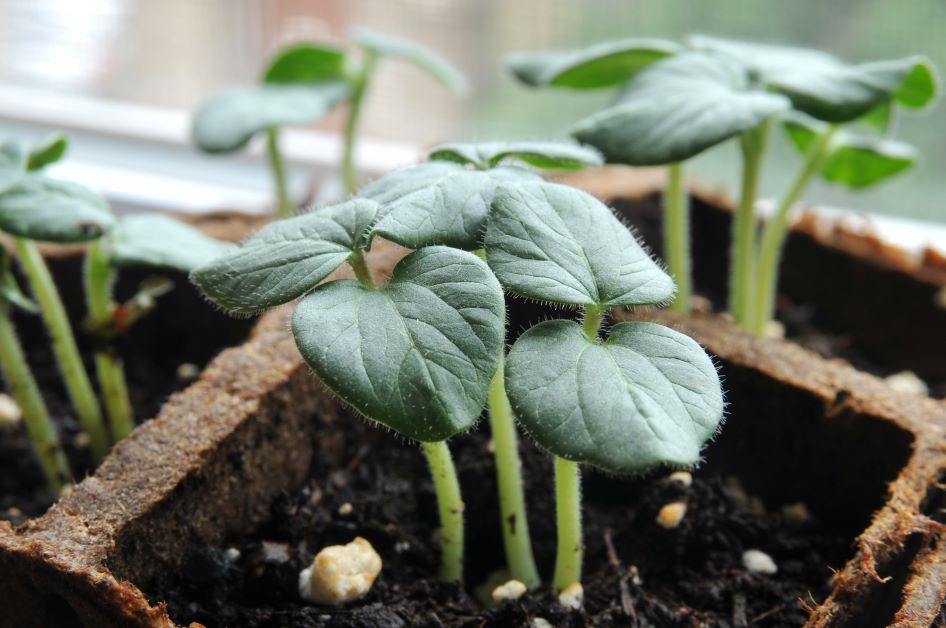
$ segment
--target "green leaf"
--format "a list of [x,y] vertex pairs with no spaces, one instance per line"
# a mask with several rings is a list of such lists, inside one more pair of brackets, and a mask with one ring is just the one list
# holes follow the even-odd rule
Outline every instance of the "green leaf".
[[114,225],[115,219],[111,214],[107,203],[102,196],[79,184],[52,179],[39,174],[29,174],[11,187],[0,193],[0,230],[16,236],[37,240],[65,243],[93,240],[103,235]]
[[264,75],[263,82],[271,84],[310,84],[346,80],[345,69],[345,55],[341,49],[323,44],[297,44],[283,50],[274,58]]
[[922,57],[912,57],[854,65],[845,63],[832,55],[815,50],[741,42],[703,36],[691,37],[693,47],[720,52],[745,64],[756,76],[760,82],[788,96],[796,109],[821,120],[837,123],[847,122],[859,118],[886,100],[893,98],[900,104],[913,108],[925,106],[935,96],[935,83],[930,62]]
[[890,126],[894,114],[893,107],[890,101],[885,101],[857,120],[858,121],[882,133],[886,132]]
[[62,159],[68,148],[69,143],[68,138],[63,135],[54,135],[46,140],[43,144],[30,150],[27,166],[28,171],[36,171],[41,169]]
[[516,141],[509,142],[454,143],[437,146],[430,154],[430,160],[443,160],[472,165],[481,169],[489,169],[509,161],[516,161],[542,169],[565,170],[578,170],[591,166],[599,166],[603,163],[601,156],[595,149],[570,143],[559,142]]
[[495,372],[504,343],[505,313],[502,289],[485,264],[473,254],[445,247],[429,247],[413,253],[398,264],[388,285],[373,291],[352,280],[334,281],[319,287],[297,305],[291,326],[302,356],[324,383],[365,416],[417,441],[436,442],[468,429],[482,413],[491,377]]
[[404,39],[384,34],[362,27],[353,27],[350,32],[351,36],[360,46],[382,57],[393,57],[408,61],[427,73],[433,78],[456,93],[464,93],[468,87],[466,80],[457,70],[438,53],[429,48]]
[[682,47],[671,41],[647,38],[631,38],[618,41],[598,44],[577,50],[544,52],[528,52],[514,53],[507,56],[507,65],[516,77],[525,84],[536,87],[545,86],[565,87],[575,89],[596,89],[622,85],[643,69],[654,62],[681,52]]
[[695,341],[680,333],[650,322],[617,323],[604,343],[591,341],[579,325],[571,321],[557,320],[538,324],[519,338],[506,358],[506,390],[522,428],[544,448],[558,456],[612,472],[624,474],[642,473],[660,465],[691,466],[699,462],[701,446],[716,433],[723,414],[723,400],[717,373],[709,357]]
[[210,153],[232,152],[245,146],[256,133],[273,128],[292,125],[307,125],[323,117],[337,104],[349,99],[351,87],[345,82],[330,82],[313,85],[267,85],[233,89],[217,95],[204,103],[197,112],[193,127],[193,135],[196,143],[200,149]]
[[593,145],[602,152],[608,162],[635,165],[658,165],[680,162],[758,125],[766,119],[789,109],[789,102],[782,96],[751,89],[746,71],[742,66],[724,57],[703,53],[685,53],[656,63],[636,76],[623,92],[617,104],[585,119],[573,128],[572,135],[579,141]]
[[233,244],[208,237],[199,230],[176,219],[160,214],[134,214],[121,218],[117,227],[108,235],[111,264],[119,267],[136,266],[171,269],[186,273],[234,251],[238,248]]
[[486,231],[485,246],[488,263],[504,287],[517,294],[537,300],[599,308],[659,303],[671,299],[675,290],[673,281],[651,258],[630,232],[612,213],[610,209],[590,194],[564,185],[538,182],[501,187],[496,193]]
[[22,178],[26,171],[28,156],[25,144],[16,140],[9,140],[0,143],[0,192],[10,187],[21,178]]
[[356,199],[267,225],[234,252],[195,269],[190,277],[211,300],[228,310],[243,313],[252,313],[288,302],[310,291],[343,263],[362,242],[367,228],[374,220],[378,206],[371,200]]
[[490,205],[498,185],[541,180],[539,176],[524,169],[513,167],[501,167],[488,170],[473,170],[454,163],[438,161],[398,170],[376,181],[362,189],[358,196],[376,201],[380,204],[379,219],[370,231],[369,240],[377,235],[408,248],[417,249],[428,245],[440,244],[468,250],[480,249]]
[[0,305],[4,304],[8,304],[21,310],[33,314],[38,313],[38,307],[21,289],[16,278],[11,270],[11,259],[10,255],[4,247],[0,246]]
[[[892,177],[914,165],[918,157],[917,152],[910,144],[855,134],[841,130],[836,132],[832,139],[831,152],[821,169],[820,174],[825,180],[856,189],[865,188]],[[797,116],[785,121],[785,128],[794,146],[805,155],[818,134],[826,132],[827,126],[812,120],[806,121]]]

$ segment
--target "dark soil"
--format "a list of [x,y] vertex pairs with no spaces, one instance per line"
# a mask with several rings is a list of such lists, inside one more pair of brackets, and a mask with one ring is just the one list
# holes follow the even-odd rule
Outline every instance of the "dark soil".
[[[494,473],[484,421],[480,430],[451,440],[465,499],[467,519],[467,589],[432,581],[438,558],[434,538],[437,516],[432,485],[420,451],[353,417],[347,424],[324,425],[320,431],[321,456],[313,462],[311,479],[301,492],[284,496],[272,507],[272,519],[254,535],[216,548],[194,542],[179,581],[167,589],[147,591],[153,600],[166,600],[171,617],[182,623],[196,621],[209,626],[524,626],[539,616],[555,626],[800,626],[808,616],[798,600],[824,597],[832,568],[841,566],[850,552],[851,536],[812,520],[792,524],[720,477],[697,473],[690,489],[668,480],[666,471],[628,482],[589,473],[584,479],[585,560],[585,611],[564,611],[548,589],[533,592],[516,602],[490,609],[478,603],[475,588],[503,565]],[[297,575],[325,545],[348,543],[358,534],[368,539],[382,556],[385,569],[365,599],[340,608],[310,606],[299,601]],[[554,523],[550,459],[529,443],[522,444],[533,541],[541,571],[548,578],[554,559]],[[752,547],[770,554],[779,566],[777,576],[749,574],[742,564],[742,552]],[[665,530],[655,523],[660,507],[676,500],[687,500],[688,512],[677,529]]]

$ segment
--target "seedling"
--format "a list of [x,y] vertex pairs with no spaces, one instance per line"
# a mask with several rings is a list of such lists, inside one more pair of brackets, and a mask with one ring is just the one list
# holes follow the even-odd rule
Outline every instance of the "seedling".
[[[302,297],[292,316],[292,331],[303,358],[326,385],[365,417],[422,444],[430,466],[439,505],[441,529],[441,578],[448,581],[462,580],[463,540],[463,507],[459,485],[446,439],[469,428],[480,415],[502,352],[505,310],[502,289],[484,262],[472,253],[442,246],[422,247],[400,261],[387,284],[378,287],[365,259],[373,225],[381,220],[382,205],[373,199],[359,198],[268,225],[234,252],[194,271],[191,277],[210,299],[232,312],[252,313]],[[347,261],[358,281],[343,279],[320,283]]]
[[345,125],[341,172],[348,193],[354,193],[359,183],[354,160],[355,143],[363,101],[379,60],[385,57],[401,59],[412,63],[455,92],[462,92],[465,88],[464,78],[436,53],[415,43],[356,27],[350,33],[358,48],[346,51],[328,44],[310,43],[293,45],[280,52],[271,62],[258,86],[232,89],[213,97],[201,106],[195,117],[193,133],[197,146],[208,153],[230,153],[241,149],[257,134],[266,132],[268,153],[277,196],[277,205],[280,217],[293,216],[295,208],[287,193],[285,170],[279,146],[279,130],[285,126],[310,124],[322,118],[337,105],[347,102],[349,109]]
[[555,469],[558,542],[554,586],[561,592],[581,580],[582,553],[579,464],[587,464],[617,474],[641,473],[660,465],[691,466],[699,460],[701,446],[716,432],[724,409],[717,371],[701,347],[689,337],[654,323],[632,322],[614,324],[605,340],[600,337],[602,324],[611,308],[665,303],[673,298],[674,284],[606,206],[588,194],[566,186],[543,182],[529,182],[500,188],[496,192],[486,230],[485,251],[488,263],[506,290],[525,297],[583,309],[582,324],[567,320],[552,320],[538,324],[519,337],[507,356],[505,389],[522,427],[537,443],[555,456]]
[[[474,144],[448,144],[433,149],[430,163],[401,170],[382,178],[363,189],[358,196],[381,202],[383,215],[373,227],[369,238],[378,235],[410,249],[435,244],[446,245],[482,253],[481,247],[490,206],[498,186],[514,187],[519,184],[540,181],[540,176],[515,164],[559,170],[573,170],[601,164],[601,158],[594,150],[570,144],[547,142],[486,142]],[[533,590],[541,583],[534,560],[524,497],[518,443],[513,413],[504,389],[504,362],[502,358],[490,384],[488,400],[489,417],[494,446],[504,547],[510,576]]]

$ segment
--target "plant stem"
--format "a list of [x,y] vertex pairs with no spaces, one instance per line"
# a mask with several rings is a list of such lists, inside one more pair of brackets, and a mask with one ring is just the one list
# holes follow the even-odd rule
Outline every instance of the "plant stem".
[[372,289],[376,286],[370,269],[367,265],[366,259],[362,249],[355,249],[348,259],[349,264],[352,268],[358,280],[365,288]]
[[11,319],[10,306],[4,303],[0,308],[0,368],[16,402],[20,407],[25,425],[32,441],[51,490],[57,497],[65,485],[71,481],[71,475],[67,461],[58,439],[47,408],[42,398],[36,382],[31,372]]
[[580,472],[578,463],[555,457],[556,514],[557,536],[557,549],[554,578],[555,591],[560,591],[572,584],[581,581],[583,551],[580,506]]
[[802,168],[782,199],[773,215],[766,223],[763,229],[758,266],[757,290],[752,331],[758,334],[763,333],[768,322],[774,318],[775,301],[777,289],[778,270],[784,243],[788,230],[790,212],[812,179],[820,170],[831,151],[831,141],[838,127],[833,124],[812,143],[808,151]]
[[464,526],[463,512],[464,508],[458,480],[450,451],[445,441],[422,443],[431,471],[437,497],[441,529],[441,558],[440,579],[449,582],[462,582],[463,576]]
[[597,341],[600,328],[603,321],[604,311],[591,307],[586,307],[584,311],[584,315],[582,324],[583,328],[589,339],[593,341]]
[[353,91],[344,132],[344,140],[341,170],[344,185],[348,193],[353,194],[357,191],[359,182],[358,172],[354,160],[355,140],[357,133],[363,101],[372,75],[377,64],[378,57],[376,52],[366,51],[365,58],[360,70],[353,80]]
[[748,327],[751,316],[752,293],[754,286],[754,268],[757,226],[754,209],[763,154],[770,122],[766,121],[758,126],[743,133],[739,139],[743,158],[743,171],[742,186],[739,206],[733,220],[729,288],[729,311],[738,323],[744,327]]
[[488,402],[490,426],[495,450],[495,457],[504,547],[508,566],[511,577],[522,582],[530,589],[536,589],[541,583],[533,554],[525,503],[517,436],[512,409],[505,390],[504,369],[504,359],[502,359],[490,385]]
[[[121,440],[134,429],[134,418],[121,358],[115,352],[113,347],[106,346],[104,344],[95,351],[94,360],[113,442]],[[86,259],[86,271],[85,275],[87,304],[90,321],[94,329],[105,329],[112,324],[113,310],[112,290],[115,278],[115,272],[103,250],[100,242],[95,242],[90,245]]]
[[676,163],[669,166],[667,187],[664,196],[664,227],[663,231],[665,256],[670,272],[677,284],[677,293],[670,309],[686,313],[690,311],[691,284],[689,228],[689,213],[688,198],[684,183],[683,163]]
[[278,128],[270,128],[267,132],[267,150],[276,192],[277,214],[279,218],[287,218],[295,215],[296,209],[288,195],[284,162],[279,148],[278,133]]
[[100,408],[78,350],[75,339],[63,305],[51,276],[35,242],[22,238],[15,238],[18,257],[38,305],[50,337],[53,350],[78,419],[89,437],[93,456],[97,462],[108,453],[108,440]]

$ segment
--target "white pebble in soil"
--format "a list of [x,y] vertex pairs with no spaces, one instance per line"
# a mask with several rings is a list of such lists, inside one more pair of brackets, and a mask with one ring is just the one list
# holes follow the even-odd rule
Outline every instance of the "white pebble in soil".
[[750,549],[743,552],[742,559],[743,565],[749,572],[769,575],[773,575],[778,572],[778,568],[775,562],[769,554],[757,549]]
[[553,626],[547,619],[540,617],[536,617],[531,620],[530,624],[530,628],[553,628]]
[[558,596],[558,601],[561,606],[567,609],[574,610],[579,610],[583,604],[583,588],[580,582],[574,582],[561,591]]
[[491,596],[494,603],[498,605],[506,601],[512,601],[517,600],[527,592],[527,588],[525,584],[518,580],[512,579],[497,587],[493,590]]
[[382,568],[382,559],[367,540],[357,536],[350,544],[324,547],[315,557],[311,566],[300,573],[299,580],[299,592],[301,597],[309,601],[320,604],[338,605],[359,599],[369,592]]
[[657,516],[656,520],[658,524],[665,529],[673,529],[679,526],[685,515],[687,510],[687,506],[686,502],[678,501],[664,505],[660,510]]
[[10,395],[4,393],[0,393],[0,429],[14,427],[20,423],[22,416],[22,411],[20,407]]
[[692,484],[693,480],[692,474],[687,471],[677,471],[670,474],[668,478],[671,482],[675,482],[688,489]]
[[928,396],[929,392],[929,388],[925,381],[921,379],[912,371],[902,371],[883,378],[886,384],[895,390],[906,393]]

